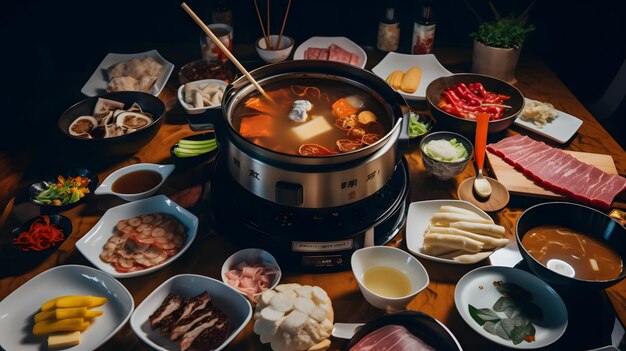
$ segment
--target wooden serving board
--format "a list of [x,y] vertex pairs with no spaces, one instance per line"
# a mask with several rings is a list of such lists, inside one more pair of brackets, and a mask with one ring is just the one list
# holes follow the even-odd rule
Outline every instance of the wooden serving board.
[[[543,197],[554,199],[564,199],[565,196],[554,192],[541,185],[537,184],[530,178],[507,163],[500,157],[488,151],[487,155],[491,170],[495,178],[505,186],[511,194]],[[562,150],[564,152],[587,164],[594,166],[603,171],[609,174],[618,174],[612,156],[604,154],[600,154],[581,152]]]

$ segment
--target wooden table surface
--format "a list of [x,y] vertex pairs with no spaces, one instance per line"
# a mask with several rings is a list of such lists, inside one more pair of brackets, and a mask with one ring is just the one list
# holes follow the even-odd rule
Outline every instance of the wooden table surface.
[[[38,214],[38,208],[27,201],[27,187],[45,174],[78,165],[86,165],[97,170],[101,179],[120,167],[139,162],[170,163],[169,149],[179,138],[192,134],[175,96],[175,77],[159,97],[165,102],[168,110],[166,121],[157,135],[148,145],[131,157],[119,159],[103,159],[75,160],[68,156],[51,164],[48,158],[49,150],[27,150],[20,154],[0,153],[0,204],[4,210],[0,219],[3,239],[12,227]],[[213,231],[205,194],[200,192],[211,171],[209,165],[183,170],[176,170],[159,192],[171,197],[199,216],[201,225],[196,240],[186,253],[170,265],[156,272],[140,277],[119,280],[133,295],[136,307],[152,291],[171,276],[182,273],[200,274],[219,279],[220,266],[229,255],[239,249]],[[522,58],[517,71],[517,87],[529,98],[550,102],[558,109],[581,118],[584,122],[574,139],[561,147],[572,150],[608,154],[612,156],[620,175],[626,175],[626,153],[546,65],[537,58]],[[463,322],[454,305],[455,282],[467,272],[490,261],[468,266],[450,265],[420,259],[430,274],[430,285],[409,304],[408,309],[426,313],[440,320],[448,326],[466,350],[484,349],[497,350],[502,348],[479,336]],[[89,201],[63,213],[72,219],[74,227],[73,234],[56,253],[34,268],[18,275],[0,278],[0,300],[5,297],[34,276],[56,265],[72,263],[90,265],[75,248],[75,244],[96,222],[107,209],[123,202],[110,196],[94,197]],[[332,300],[337,322],[364,322],[383,314],[368,304],[362,297],[351,271],[308,275],[287,271],[283,276],[282,283],[292,282],[320,286],[327,291]],[[474,175],[474,168],[469,165],[462,174],[450,181],[437,181],[425,173],[419,151],[414,145],[406,153],[411,175],[411,201],[456,198],[456,190],[461,181]],[[592,305],[584,313],[570,310],[570,325],[587,325],[589,333],[594,333],[593,328],[604,328],[603,310],[610,306],[603,293],[587,296],[583,306]],[[513,198],[509,206],[494,216],[495,221],[507,228],[507,237],[514,241],[514,224],[524,209],[536,200]],[[105,344],[101,349],[148,350],[127,325]],[[434,52],[445,66],[456,73],[468,69],[470,57],[467,50],[442,50]],[[552,349],[583,349],[601,345],[587,334],[569,332]],[[270,349],[260,343],[250,323],[229,347],[234,350]],[[626,322],[626,280],[605,291],[621,320]],[[523,133],[544,141],[541,137],[514,126],[506,134]],[[406,249],[403,230],[391,244]],[[370,50],[368,69],[383,56]],[[333,340],[332,349],[340,349],[344,344],[343,340]],[[203,197],[196,205],[193,200],[194,195]],[[417,105],[416,110],[426,110],[425,106]],[[33,301],[33,309],[39,304]],[[1,272],[7,267],[0,267]]]

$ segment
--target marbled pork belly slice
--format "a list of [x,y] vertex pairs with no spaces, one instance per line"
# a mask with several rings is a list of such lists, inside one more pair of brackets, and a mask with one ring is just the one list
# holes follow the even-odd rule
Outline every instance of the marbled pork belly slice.
[[182,304],[184,300],[182,297],[176,294],[170,293],[155,312],[150,315],[149,318],[150,325],[153,330],[157,328],[160,324],[162,320],[176,311]]

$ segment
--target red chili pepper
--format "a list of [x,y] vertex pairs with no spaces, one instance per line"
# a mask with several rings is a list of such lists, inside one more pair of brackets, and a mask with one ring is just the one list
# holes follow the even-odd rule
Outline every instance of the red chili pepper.
[[471,105],[476,106],[480,106],[482,103],[482,99],[478,97],[469,90],[469,89],[464,83],[460,82],[455,87],[457,92],[461,94],[459,95],[464,99]]

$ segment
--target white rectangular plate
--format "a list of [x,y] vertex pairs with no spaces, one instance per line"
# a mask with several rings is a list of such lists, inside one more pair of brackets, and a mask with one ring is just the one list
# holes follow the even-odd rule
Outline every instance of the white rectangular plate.
[[412,67],[417,66],[421,68],[422,73],[422,77],[417,89],[414,93],[410,94],[397,90],[405,99],[412,100],[425,100],[426,87],[434,80],[441,77],[453,75],[452,73],[443,67],[433,54],[418,55],[406,54],[402,54],[394,52],[389,52],[376,66],[372,68],[373,73],[385,80],[393,71],[400,70],[405,72]]
[[165,86],[174,68],[174,65],[161,56],[156,49],[146,52],[131,54],[123,54],[111,53],[107,54],[103,60],[80,91],[87,96],[97,96],[106,94],[106,88],[109,81],[106,70],[111,66],[118,63],[130,60],[135,58],[139,59],[143,59],[147,57],[151,57],[158,62],[164,65],[163,71],[154,84],[150,93],[155,96],[159,95]]
[[36,276],[21,286],[0,302],[0,349],[16,351],[26,350],[38,351],[47,349],[47,337],[36,337],[32,335],[33,319],[35,313],[39,312],[41,304],[56,297],[67,295],[89,295],[105,297],[109,300],[101,306],[94,309],[103,310],[103,315],[97,317],[94,321],[81,335],[81,341],[79,345],[62,350],[94,350],[103,344],[125,325],[134,309],[133,298],[127,289],[118,281],[106,274],[93,268],[79,265],[65,265],[52,268]]
[[[92,229],[83,236],[76,244],[77,249],[97,268],[116,278],[125,278],[138,276],[146,274],[162,268],[176,260],[179,257],[187,250],[195,238],[198,227],[198,219],[196,216],[174,202],[164,195],[159,195],[153,197],[128,203],[109,209],[105,213]],[[125,273],[117,272],[111,264],[103,261],[99,257],[106,242],[113,234],[117,223],[121,220],[155,212],[159,212],[171,215],[177,218],[187,230],[185,241],[177,253],[160,264],[143,270]]]
[[205,291],[209,294],[214,305],[224,312],[228,317],[232,331],[229,337],[215,350],[220,350],[227,346],[243,329],[248,323],[252,315],[252,309],[250,303],[236,290],[221,282],[205,276],[188,274],[182,274],[170,278],[158,287],[140,304],[132,315],[130,323],[131,327],[137,336],[154,349],[162,351],[179,350],[180,346],[178,342],[172,342],[158,330],[151,330],[148,317],[157,310],[168,294],[175,293],[185,298],[191,298]]
[[[532,131],[538,134],[563,144],[567,142],[577,131],[583,123],[583,121],[567,113],[557,110],[558,114],[556,118],[552,122],[548,123],[542,128],[529,121],[523,121],[519,116],[515,119],[514,123],[519,126]],[[536,100],[526,98],[526,102],[531,102]]]

